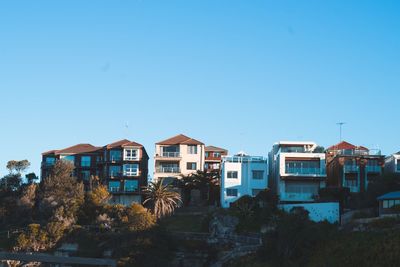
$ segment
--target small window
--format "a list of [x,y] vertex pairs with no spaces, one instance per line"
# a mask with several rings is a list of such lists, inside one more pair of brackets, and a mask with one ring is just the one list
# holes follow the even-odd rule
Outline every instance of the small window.
[[236,171],[228,171],[227,174],[227,178],[230,179],[237,179],[238,177],[238,172]]
[[138,181],[136,180],[125,180],[124,187],[126,192],[133,192],[138,190]]
[[187,165],[187,170],[196,170],[197,168],[197,163],[193,162],[188,162]]
[[90,167],[91,165],[91,157],[89,156],[82,156],[81,159],[81,167]]
[[55,158],[53,157],[46,157],[45,160],[45,162],[47,166],[51,166],[55,164]]
[[197,154],[197,145],[189,145],[187,146],[188,150],[188,154]]
[[121,166],[115,166],[113,165],[109,167],[109,176],[112,177],[120,177],[121,175]]
[[389,207],[389,208],[393,208],[395,204],[394,200],[389,200],[389,205],[388,203]]
[[387,200],[384,200],[383,203],[383,208],[387,209],[388,207],[389,209],[389,205]]
[[138,176],[139,170],[139,165],[137,164],[124,164],[123,167],[123,172],[124,176]]
[[227,196],[236,197],[238,196],[238,189],[228,189],[230,188],[226,189]]
[[138,149],[125,149],[124,152],[124,160],[138,160],[139,156]]
[[217,158],[221,157],[221,153],[219,152],[214,152],[213,155],[213,157]]
[[121,159],[121,154],[122,154],[120,150],[110,150],[110,161],[120,161]]
[[253,172],[252,170],[253,178],[253,179],[258,180],[262,180],[264,176],[264,171],[254,170]]
[[110,181],[109,184],[109,191],[112,192],[116,192],[120,191],[120,182],[118,181]]

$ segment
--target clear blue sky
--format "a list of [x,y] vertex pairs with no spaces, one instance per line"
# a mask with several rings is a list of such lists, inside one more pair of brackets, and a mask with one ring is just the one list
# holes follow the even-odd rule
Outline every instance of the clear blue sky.
[[[242,150],[255,155],[266,155],[275,140],[312,140],[324,146],[336,143],[340,139],[336,122],[345,121],[343,137],[348,141],[371,147],[379,146],[385,154],[400,150],[399,132],[400,70],[400,1],[318,1],[178,0],[40,1],[26,1],[10,0],[0,2],[0,175],[6,174],[5,163],[12,159],[27,159],[33,163],[30,170],[39,173],[41,152],[87,142],[99,146],[125,137],[144,144],[152,158],[155,142],[182,132],[206,143],[227,148],[232,152]],[[129,120],[129,130],[124,128]]]

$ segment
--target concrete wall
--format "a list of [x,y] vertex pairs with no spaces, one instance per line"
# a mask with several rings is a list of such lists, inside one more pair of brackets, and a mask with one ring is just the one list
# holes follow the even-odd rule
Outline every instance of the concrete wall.
[[310,203],[304,204],[306,203],[298,204],[282,204],[278,207],[287,212],[289,212],[295,207],[302,207],[306,210],[309,211],[309,216],[311,221],[320,222],[326,220],[331,223],[339,223],[340,218],[339,203],[337,202],[330,202],[326,203]]

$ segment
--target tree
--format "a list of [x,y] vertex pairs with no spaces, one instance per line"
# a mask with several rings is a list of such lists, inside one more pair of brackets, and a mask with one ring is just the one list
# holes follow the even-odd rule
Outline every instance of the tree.
[[164,179],[160,179],[156,182],[150,182],[148,186],[144,188],[143,192],[144,191],[146,198],[143,204],[149,205],[151,210],[158,220],[159,219],[167,215],[171,215],[174,211],[180,204],[182,201],[179,193],[175,191],[171,185],[164,185],[163,182]]
[[16,241],[16,245],[14,246],[14,250],[19,251],[33,251],[35,252],[44,250],[48,248],[49,240],[49,238],[45,230],[42,229],[39,224],[30,224],[27,231],[19,235]]
[[39,177],[37,176],[36,175],[33,171],[32,173],[26,174],[25,177],[27,181],[28,184],[32,184],[36,182],[35,181],[39,180]]
[[191,190],[196,189],[200,191],[202,199],[207,201],[207,204],[212,204],[219,201],[219,190],[220,176],[219,171],[213,171],[207,172],[198,170],[197,172],[187,175],[182,175],[181,183],[181,187],[185,194],[185,202],[190,202],[190,194]]
[[19,161],[14,160],[8,161],[6,168],[12,173],[15,171],[16,173],[20,174],[25,171],[25,170],[29,168],[30,164],[31,163],[27,160],[21,160]]
[[152,214],[145,208],[142,205],[135,203],[128,207],[127,208],[127,213],[128,221],[127,225],[129,230],[132,231],[141,231],[149,229],[155,225],[156,221],[156,217]]

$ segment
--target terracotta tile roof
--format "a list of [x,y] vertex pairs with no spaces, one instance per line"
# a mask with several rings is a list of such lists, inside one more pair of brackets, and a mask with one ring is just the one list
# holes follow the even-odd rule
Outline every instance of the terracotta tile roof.
[[328,151],[335,150],[362,150],[369,151],[369,149],[365,147],[361,146],[356,146],[352,144],[345,141],[343,141],[339,143],[330,147],[327,149]]
[[102,148],[100,147],[96,147],[90,144],[79,144],[59,150],[53,150],[42,153],[42,155],[55,154],[55,155],[64,154],[72,154],[89,153],[97,151]]
[[110,144],[106,145],[106,148],[110,149],[113,148],[120,147],[133,146],[142,147],[144,146],[140,144],[126,139],[123,139]]
[[204,145],[204,143],[189,137],[182,134],[180,134],[173,137],[157,143],[155,144],[160,145],[176,145],[180,144],[195,145]]
[[206,146],[205,149],[206,152],[212,151],[219,152],[229,152],[225,149],[213,146]]

